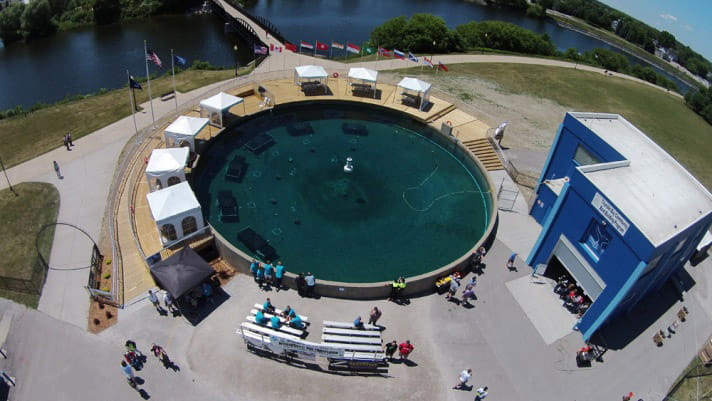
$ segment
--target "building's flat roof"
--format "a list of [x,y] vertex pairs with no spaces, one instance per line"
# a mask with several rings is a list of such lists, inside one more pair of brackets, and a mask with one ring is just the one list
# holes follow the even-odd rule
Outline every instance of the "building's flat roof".
[[712,211],[712,195],[683,167],[672,157],[632,124],[619,115],[591,113],[569,113],[626,158],[631,163],[583,173],[595,186],[618,207],[621,212],[656,246],[664,242],[677,233]]

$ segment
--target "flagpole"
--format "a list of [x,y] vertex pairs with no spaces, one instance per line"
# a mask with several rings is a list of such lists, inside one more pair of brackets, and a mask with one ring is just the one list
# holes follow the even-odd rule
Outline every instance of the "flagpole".
[[178,113],[178,109],[177,94],[175,80],[174,60],[174,56],[173,49],[171,49],[171,58],[172,76],[172,80],[174,96],[176,111],[176,113]]
[[144,40],[144,55],[146,71],[148,85],[149,99],[151,111],[152,119],[152,125],[155,130],[155,116],[152,101],[152,96],[149,71],[148,65],[147,50],[147,42],[148,41]]
[[333,58],[332,57],[333,45],[333,38],[331,41],[331,45],[329,49],[329,59]]
[[[313,49],[313,57],[316,57],[316,54],[317,46],[315,42]],[[318,41],[319,40],[315,41],[318,42]]]
[[131,112],[135,129],[136,135],[136,144],[138,144],[138,132],[136,120],[135,115],[135,101],[132,96],[133,89],[131,83],[131,79],[130,74],[128,69],[126,70],[127,74],[127,78],[129,85],[129,97],[131,108]]

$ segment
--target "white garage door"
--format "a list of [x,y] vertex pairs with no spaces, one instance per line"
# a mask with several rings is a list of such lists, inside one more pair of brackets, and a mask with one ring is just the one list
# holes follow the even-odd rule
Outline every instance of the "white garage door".
[[605,288],[605,283],[584,258],[565,237],[561,236],[553,251],[552,255],[557,257],[576,281],[579,286],[583,289],[588,297],[594,302]]

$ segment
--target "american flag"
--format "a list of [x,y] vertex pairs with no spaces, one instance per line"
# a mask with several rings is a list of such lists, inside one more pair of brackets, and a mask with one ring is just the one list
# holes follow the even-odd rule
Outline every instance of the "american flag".
[[153,51],[149,48],[147,48],[146,53],[146,58],[148,61],[152,61],[155,65],[159,67],[159,68],[162,67],[162,63],[160,59],[154,51]]
[[263,46],[255,45],[254,48],[254,53],[257,54],[265,55],[269,52],[268,51],[267,47]]

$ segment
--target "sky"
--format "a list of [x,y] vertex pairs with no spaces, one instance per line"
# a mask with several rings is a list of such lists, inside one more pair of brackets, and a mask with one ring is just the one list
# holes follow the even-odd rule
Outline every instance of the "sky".
[[598,0],[633,17],[659,30],[665,30],[674,35],[678,41],[690,47],[708,60],[712,61],[712,0]]

